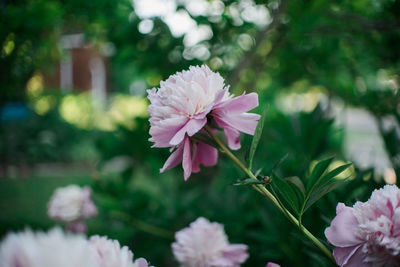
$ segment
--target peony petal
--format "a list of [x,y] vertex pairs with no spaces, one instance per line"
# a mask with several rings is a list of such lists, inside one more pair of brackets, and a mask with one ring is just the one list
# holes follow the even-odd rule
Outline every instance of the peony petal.
[[207,121],[206,117],[205,117],[201,119],[191,119],[178,131],[176,133],[170,141],[169,144],[173,146],[176,145],[180,144],[184,138],[187,132],[188,136],[192,136],[203,128]]
[[394,212],[393,219],[392,217],[393,223],[393,233],[395,236],[399,236],[400,234],[400,208],[396,208]]
[[355,246],[343,248],[338,248],[334,249],[333,254],[334,257],[338,265],[342,267],[369,267],[373,266],[368,262],[364,262],[366,255],[363,253],[362,249],[362,245],[357,245],[359,246]]
[[162,120],[164,121],[160,121],[155,125],[151,126],[149,134],[153,136],[148,140],[154,143],[153,147],[171,147],[170,143],[171,139],[175,136],[178,131],[187,124],[188,120],[188,118],[182,117],[175,117],[177,118],[173,118]]
[[148,267],[148,262],[143,258],[139,258],[135,260],[134,265],[136,267]]
[[232,114],[238,114],[246,112],[253,109],[259,105],[258,100],[258,96],[256,93],[252,93],[248,94],[243,93],[242,95],[225,101],[220,103],[215,106],[215,110],[219,110],[221,112]]
[[190,141],[188,137],[185,137],[183,147],[183,158],[182,163],[184,171],[184,177],[185,181],[190,177],[192,170],[191,152],[190,145]]
[[65,227],[65,230],[68,232],[82,234],[86,234],[87,232],[87,227],[84,221],[82,220],[75,220],[77,221],[68,222]]
[[183,153],[183,149],[184,147],[182,143],[170,156],[165,163],[164,166],[160,169],[160,173],[164,172],[164,171],[172,168],[176,166],[181,162],[182,162]]
[[220,120],[224,121],[227,124],[231,127],[250,135],[253,135],[257,126],[260,115],[256,114],[248,113],[245,113],[241,114],[232,115],[224,114],[217,114]]
[[247,251],[248,250],[248,246],[243,244],[231,244],[224,248],[222,252],[223,257],[228,259],[233,263],[243,263],[248,259],[249,255]]
[[225,127],[224,130],[224,132],[227,138],[229,148],[233,150],[237,150],[241,148],[240,139],[240,133],[236,129],[229,127]]
[[200,164],[202,164],[205,166],[211,166],[216,165],[218,157],[218,152],[215,148],[204,143],[201,142],[193,146],[193,157],[192,164],[193,164],[192,168],[192,172],[199,172],[200,170]]
[[267,267],[280,267],[280,265],[272,262],[268,262],[266,266]]
[[214,117],[214,119],[217,123],[218,125],[224,129],[224,132],[227,139],[229,148],[233,150],[237,150],[240,149],[241,146],[240,141],[240,135],[239,131],[231,127],[218,117]]
[[343,247],[347,247],[357,245],[362,242],[355,234],[358,226],[358,222],[356,218],[353,213],[353,208],[347,207],[342,203],[337,204],[337,213],[336,217],[332,221],[330,227],[326,228],[325,233],[326,237],[330,243],[336,246]]

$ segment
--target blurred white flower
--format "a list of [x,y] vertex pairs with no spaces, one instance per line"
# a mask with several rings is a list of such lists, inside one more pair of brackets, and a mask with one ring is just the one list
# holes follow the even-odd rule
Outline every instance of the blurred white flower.
[[0,266],[3,267],[148,267],[148,263],[145,259],[141,258],[133,262],[133,253],[126,247],[121,248],[118,241],[108,239],[105,237],[94,236],[89,241],[82,235],[64,233],[60,228],[55,228],[47,232],[34,232],[29,229],[18,233],[9,233],[6,237],[0,244]]
[[229,244],[228,239],[226,235],[222,224],[216,223],[212,223],[204,218],[200,217],[188,227],[181,230],[175,234],[176,242],[172,244],[173,253],[175,257],[182,266],[189,267],[237,267],[248,259],[247,246],[243,244]]
[[95,250],[98,260],[100,267],[148,267],[148,264],[146,260],[142,258],[138,259],[133,263],[133,253],[125,246],[121,247],[117,240],[111,240],[104,237],[94,236],[90,238],[89,242],[91,246]]
[[97,209],[94,203],[91,198],[91,189],[86,186],[82,188],[76,185],[71,185],[56,189],[48,205],[48,215],[52,218],[59,221],[68,223],[97,215]]
[[9,233],[0,245],[0,267],[68,267],[75,266],[98,267],[96,260],[95,254],[89,246],[87,241],[83,236],[79,235],[65,234],[60,228],[55,228],[48,232],[33,232],[29,230],[17,233]]

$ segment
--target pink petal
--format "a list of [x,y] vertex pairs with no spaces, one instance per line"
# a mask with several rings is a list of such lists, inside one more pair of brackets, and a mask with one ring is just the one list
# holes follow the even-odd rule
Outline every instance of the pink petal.
[[217,116],[223,121],[231,127],[236,129],[247,134],[253,135],[255,131],[257,125],[261,115],[249,113],[237,114],[218,114],[217,112]]
[[231,114],[237,114],[246,112],[253,109],[258,106],[258,96],[256,93],[252,93],[248,94],[243,93],[242,95],[225,101],[220,103],[215,106],[215,109],[218,110]]
[[176,133],[170,141],[169,144],[174,146],[180,144],[184,138],[187,132],[188,136],[192,136],[203,128],[207,121],[206,117],[205,117],[201,119],[191,119],[178,131]]
[[248,259],[249,255],[247,251],[248,247],[247,245],[241,244],[231,244],[224,248],[222,252],[223,256],[223,257],[228,259],[233,263],[243,263]]
[[362,245],[358,245],[356,246],[341,248],[335,248],[333,252],[333,255],[336,261],[336,262],[339,266],[348,267],[363,267],[372,266],[368,263],[365,263],[364,260],[366,255],[362,252]]
[[337,204],[337,213],[336,217],[332,221],[330,227],[326,228],[325,235],[329,242],[334,245],[340,247],[348,247],[360,244],[362,241],[355,234],[358,226],[358,222],[356,218],[353,213],[353,208],[347,207],[342,203]]
[[186,137],[184,138],[183,151],[183,159],[182,163],[184,171],[184,177],[185,181],[190,177],[192,170],[191,152],[190,145],[190,141],[188,137]]
[[272,262],[268,262],[266,266],[267,267],[280,267],[280,265]]
[[200,143],[194,145],[193,148],[192,172],[199,172],[200,170],[200,164],[202,164],[205,166],[211,166],[216,165],[218,157],[218,152],[215,148],[204,143],[200,142]]
[[170,143],[171,139],[175,136],[178,131],[187,124],[188,120],[189,119],[184,117],[181,117],[177,118],[172,118],[163,120],[158,122],[156,126],[152,125],[149,132],[151,136],[152,137],[148,140],[155,143],[152,147],[171,147]]
[[225,87],[225,88],[217,92],[215,96],[214,102],[215,104],[213,105],[213,109],[217,108],[219,106],[225,102],[222,102],[223,98],[227,95],[229,95],[228,88],[229,87]]
[[82,212],[82,216],[85,218],[89,218],[97,215],[98,213],[97,207],[96,206],[91,198],[91,188],[87,186],[83,187],[83,195],[82,208],[81,206]]
[[181,162],[182,162],[183,154],[183,150],[184,146],[182,143],[170,156],[167,160],[164,165],[160,170],[161,173],[176,166]]
[[225,136],[227,137],[228,144],[229,148],[233,150],[237,150],[240,149],[241,146],[240,141],[240,135],[239,131],[233,128],[227,124],[222,120],[218,117],[215,116],[214,118],[218,125],[224,129]]
[[148,267],[148,262],[143,258],[139,258],[135,260],[134,265],[136,266],[137,263],[137,267]]
[[400,209],[397,208],[394,213],[392,220],[393,220],[393,235],[398,236],[400,235]]
[[66,225],[66,231],[73,233],[86,234],[87,232],[87,227],[84,221],[82,220],[74,220],[76,221],[68,222]]
[[240,139],[240,132],[235,129],[228,126],[224,128],[224,132],[227,138],[229,148],[233,150],[237,150],[241,148]]

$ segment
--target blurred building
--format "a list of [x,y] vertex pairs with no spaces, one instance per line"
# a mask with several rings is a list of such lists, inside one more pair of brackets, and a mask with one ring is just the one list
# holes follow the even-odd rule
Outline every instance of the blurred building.
[[72,34],[68,35],[63,35],[60,40],[61,58],[52,73],[45,75],[44,79],[46,87],[57,88],[66,93],[73,92],[80,92],[87,91],[91,93],[92,97],[100,103],[104,103],[107,97],[109,90],[109,70],[107,57],[96,46],[85,43],[84,34]]

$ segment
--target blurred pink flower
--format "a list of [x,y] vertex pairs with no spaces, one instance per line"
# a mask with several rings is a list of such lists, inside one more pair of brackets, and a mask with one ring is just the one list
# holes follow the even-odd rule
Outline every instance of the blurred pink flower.
[[329,242],[337,247],[334,250],[333,255],[338,265],[343,266],[400,266],[400,189],[395,185],[387,185],[380,189],[374,191],[367,202],[357,202],[352,208],[346,206],[342,203],[338,204],[336,210],[337,215],[332,221],[330,226],[325,230],[325,234]]
[[190,226],[179,231],[175,234],[176,242],[172,244],[173,253],[178,262],[183,266],[188,267],[237,267],[248,259],[247,246],[243,244],[229,244],[229,243],[222,224],[216,223],[211,223],[206,219],[201,217],[190,224]]
[[78,233],[86,233],[86,226],[82,219],[90,218],[97,215],[97,209],[94,203],[91,198],[91,191],[90,187],[86,186],[82,188],[76,185],[71,185],[61,188],[57,188],[51,198],[48,204],[48,213],[49,217],[61,222],[67,223],[67,230]]
[[272,262],[268,262],[266,266],[267,267],[280,267],[280,265]]
[[127,246],[121,247],[117,240],[111,240],[104,237],[96,236],[90,237],[89,243],[92,248],[94,248],[97,258],[100,267],[148,267],[148,264],[146,260],[142,258],[140,258],[133,262],[133,254]]
[[207,166],[211,166],[217,163],[218,154],[216,149],[202,142],[194,142],[191,137],[202,130],[205,125],[213,120],[223,128],[231,149],[240,149],[240,131],[253,135],[260,115],[246,112],[258,106],[258,97],[257,93],[244,94],[235,98],[227,92],[229,87],[225,87],[223,78],[217,73],[212,72],[206,65],[199,67],[191,66],[188,71],[183,71],[170,76],[166,81],[162,81],[158,90],[154,88],[148,91],[148,97],[151,103],[148,110],[150,117],[150,141],[154,143],[153,147],[170,147],[171,151],[175,149],[162,168],[161,172],[174,167],[182,162],[185,180],[189,178],[192,172],[198,172],[200,164]]

